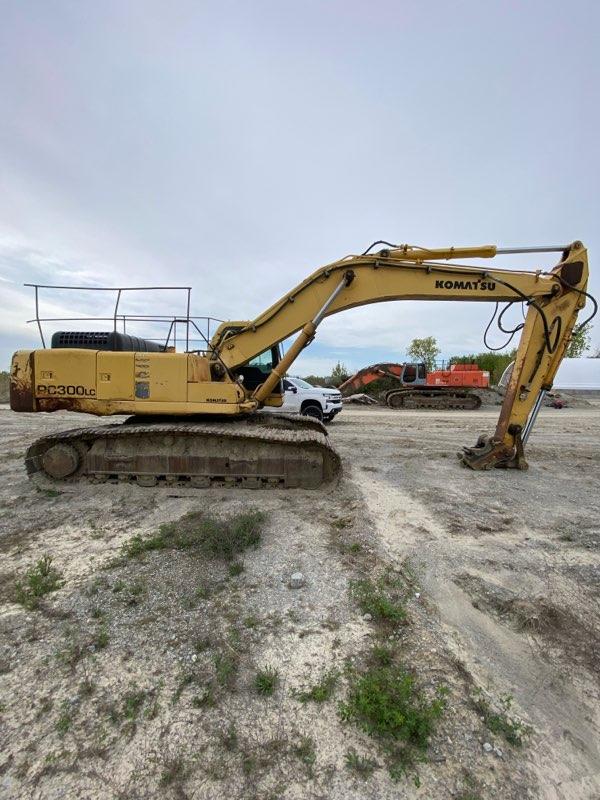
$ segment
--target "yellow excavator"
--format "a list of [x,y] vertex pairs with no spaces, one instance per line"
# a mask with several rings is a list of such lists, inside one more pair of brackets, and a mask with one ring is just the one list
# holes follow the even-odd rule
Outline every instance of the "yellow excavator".
[[[494,434],[481,438],[459,455],[463,464],[476,470],[497,467],[527,469],[524,446],[570,340],[579,311],[591,296],[587,293],[588,269],[587,253],[581,241],[558,247],[500,249],[493,246],[434,249],[378,241],[361,255],[351,255],[318,269],[254,320],[222,322],[203,351],[171,353],[143,340],[92,333],[68,333],[53,348],[14,353],[11,372],[11,408],[18,412],[74,411],[98,415],[129,415],[125,423],[85,427],[45,436],[32,444],[25,457],[28,475],[48,485],[94,482],[134,483],[143,486],[205,487],[215,485],[255,488],[282,487],[314,488],[333,479],[340,469],[340,459],[329,443],[325,429],[317,420],[262,413],[262,407],[282,405],[281,381],[299,354],[312,341],[323,318],[346,309],[371,303],[403,299],[490,302],[507,304],[497,321],[502,331],[502,313],[515,302],[528,308],[524,321],[509,333],[521,332],[515,363]],[[559,263],[549,271],[505,270],[453,262],[514,254],[560,252]],[[299,332],[284,356],[280,351],[280,343]]]

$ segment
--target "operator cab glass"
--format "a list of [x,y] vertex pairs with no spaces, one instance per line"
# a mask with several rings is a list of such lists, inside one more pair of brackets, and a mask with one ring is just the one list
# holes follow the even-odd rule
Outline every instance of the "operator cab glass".
[[[259,354],[252,359],[245,365],[236,370],[236,374],[243,377],[243,385],[248,390],[255,390],[259,385],[263,383],[272,371],[274,366],[278,364],[280,359],[279,346],[277,345]],[[281,394],[281,382],[279,387],[275,387],[273,394]]]
[[410,383],[417,384],[424,384],[426,381],[426,365],[422,363],[417,364],[406,364],[403,370],[401,379],[403,383],[410,384]]
[[404,368],[402,375],[402,381],[405,383],[414,383],[417,377],[417,369],[415,364],[407,364]]

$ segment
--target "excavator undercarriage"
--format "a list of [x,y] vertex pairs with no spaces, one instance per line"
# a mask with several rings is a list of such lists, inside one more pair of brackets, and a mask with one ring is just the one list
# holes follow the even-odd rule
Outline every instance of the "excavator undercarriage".
[[298,419],[279,415],[257,414],[246,419],[194,420],[145,419],[141,417],[133,417],[122,423],[68,430],[38,439],[27,451],[25,461],[28,474],[43,488],[84,483],[128,483],[144,487],[201,488],[212,486],[251,488],[315,488],[334,479],[340,470],[340,458],[329,443],[324,425],[305,416]]
[[456,409],[475,410],[479,408],[482,402],[480,396],[468,390],[456,390],[428,388],[429,389],[393,389],[384,393],[384,401],[390,408],[399,409],[413,409],[452,410]]

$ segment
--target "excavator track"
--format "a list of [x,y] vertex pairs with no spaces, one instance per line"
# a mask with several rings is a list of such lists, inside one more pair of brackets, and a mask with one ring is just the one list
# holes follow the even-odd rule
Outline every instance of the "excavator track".
[[391,408],[400,410],[404,409],[477,410],[481,405],[481,398],[476,394],[468,392],[436,390],[432,391],[424,390],[401,389],[388,391],[385,396],[386,404]]
[[243,419],[208,421],[149,422],[132,417],[124,423],[74,429],[43,437],[32,444],[25,455],[27,473],[38,486],[53,489],[87,483],[135,484],[139,486],[197,489],[213,486],[249,488],[316,488],[335,479],[341,468],[339,455],[328,442],[325,428],[318,421],[263,414]]

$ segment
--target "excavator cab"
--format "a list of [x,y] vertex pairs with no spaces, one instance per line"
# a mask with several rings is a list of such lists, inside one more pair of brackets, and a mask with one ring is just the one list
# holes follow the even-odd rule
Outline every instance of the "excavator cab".
[[409,363],[404,365],[400,379],[401,383],[416,385],[426,385],[427,369],[425,363]]
[[[235,370],[235,375],[242,380],[245,389],[252,392],[258,388],[272,372],[279,362],[281,357],[279,345],[275,345],[256,356],[239,368]],[[271,394],[282,395],[281,381],[275,387]]]

